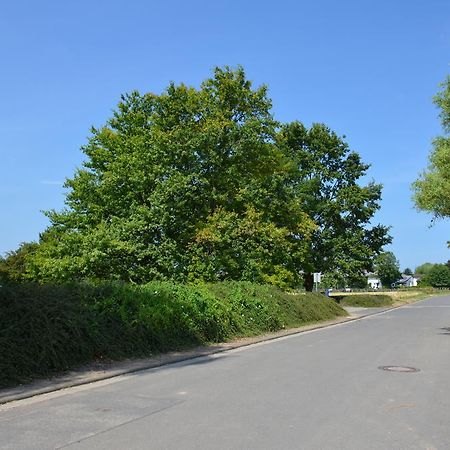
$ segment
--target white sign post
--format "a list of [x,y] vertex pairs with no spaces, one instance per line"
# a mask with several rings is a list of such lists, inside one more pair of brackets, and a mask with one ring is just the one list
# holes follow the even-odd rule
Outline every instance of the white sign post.
[[321,273],[313,273],[313,278],[315,286],[315,290],[317,293],[318,289],[318,283],[322,282],[321,281]]

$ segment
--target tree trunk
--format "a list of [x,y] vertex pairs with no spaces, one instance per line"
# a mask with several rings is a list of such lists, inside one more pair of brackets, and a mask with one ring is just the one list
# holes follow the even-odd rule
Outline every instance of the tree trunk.
[[312,273],[305,273],[304,276],[304,286],[306,290],[306,291],[311,292],[313,291],[314,283],[314,278]]

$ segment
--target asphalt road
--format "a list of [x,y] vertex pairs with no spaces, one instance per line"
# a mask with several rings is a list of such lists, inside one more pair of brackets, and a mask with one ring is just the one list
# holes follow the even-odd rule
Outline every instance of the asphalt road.
[[[0,449],[178,449],[344,449],[348,450],[379,449],[450,449],[450,297],[440,297],[352,322],[284,338],[224,353],[120,377],[0,406]],[[417,372],[381,370],[381,366],[413,367]]]

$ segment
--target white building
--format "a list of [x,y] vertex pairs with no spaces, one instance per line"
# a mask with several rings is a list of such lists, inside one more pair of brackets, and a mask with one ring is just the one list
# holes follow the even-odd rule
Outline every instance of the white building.
[[367,283],[370,288],[375,289],[380,289],[382,286],[381,280],[379,278],[375,273],[368,273],[367,276]]
[[[397,281],[395,283],[396,286],[412,287],[416,287],[418,283],[418,278],[413,275],[402,274],[402,277]],[[367,282],[369,287],[373,289],[380,289],[383,287],[380,278],[374,273],[367,273]],[[390,288],[391,286],[387,287]]]
[[413,275],[408,275],[402,274],[402,278],[395,283],[398,285],[408,287],[416,287],[418,282],[418,278],[417,278]]

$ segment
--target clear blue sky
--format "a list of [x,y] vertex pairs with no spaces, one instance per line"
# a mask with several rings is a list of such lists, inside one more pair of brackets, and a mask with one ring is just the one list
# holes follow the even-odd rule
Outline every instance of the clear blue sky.
[[414,210],[411,200],[410,184],[426,166],[432,138],[442,132],[432,98],[450,70],[450,2],[446,0],[374,0],[256,1],[234,0],[146,1],[142,0],[114,1],[3,1],[0,10],[0,253],[17,248],[19,242],[36,240],[48,223],[40,210],[61,209],[64,199],[63,181],[83,162],[80,147],[85,143],[91,126],[101,126],[109,117],[121,94],[132,90],[161,92],[171,80],[198,86],[216,65],[242,65],[255,85],[268,84],[275,118],[281,121],[324,122],[340,135],[345,134],[351,147],[362,155],[364,161],[372,164],[368,177],[384,184],[382,207],[375,221],[392,226],[393,244],[389,247],[399,259],[402,267],[414,267],[426,261],[443,262],[449,259],[450,221],[442,221],[430,229],[430,217]]

